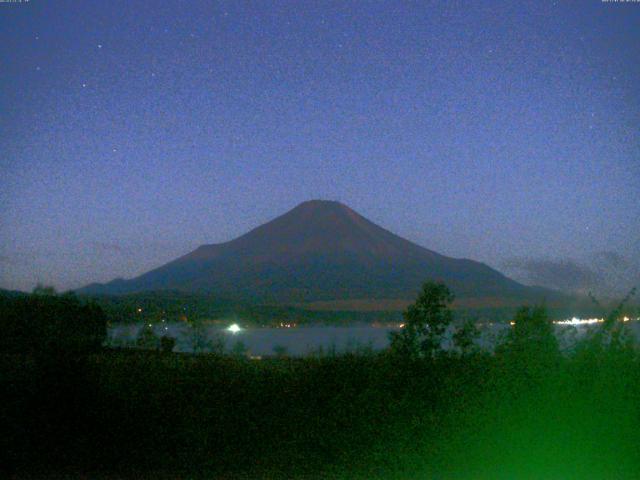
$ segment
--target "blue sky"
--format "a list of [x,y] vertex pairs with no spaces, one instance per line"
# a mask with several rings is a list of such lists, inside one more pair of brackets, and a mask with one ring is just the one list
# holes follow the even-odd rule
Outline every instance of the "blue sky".
[[139,274],[203,244],[229,240],[313,197],[339,200],[387,229],[443,254],[481,260],[524,281],[551,281],[563,272],[569,278],[590,278],[590,284],[627,289],[640,273],[640,4],[615,4],[598,1],[564,2],[263,2],[36,1],[0,5],[0,146],[0,287],[30,289],[38,281],[65,288]]

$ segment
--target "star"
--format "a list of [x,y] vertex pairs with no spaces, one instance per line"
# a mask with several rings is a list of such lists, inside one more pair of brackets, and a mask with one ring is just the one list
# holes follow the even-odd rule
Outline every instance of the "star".
[[102,48],[102,44],[98,44],[97,46],[100,50]]
[[85,83],[83,83],[82,86],[84,88],[86,88],[87,84]]

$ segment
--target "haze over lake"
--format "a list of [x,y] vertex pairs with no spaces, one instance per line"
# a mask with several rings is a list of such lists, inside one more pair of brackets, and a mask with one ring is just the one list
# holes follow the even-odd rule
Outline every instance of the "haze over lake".
[[[351,352],[378,351],[389,346],[388,332],[399,331],[399,327],[377,327],[368,325],[356,326],[313,326],[290,328],[243,328],[235,333],[226,328],[215,326],[204,327],[204,334],[210,346],[202,348],[202,353],[211,352],[211,346],[219,338],[224,339],[225,351],[230,352],[239,341],[246,347],[246,354],[253,356],[266,356],[275,355],[275,349],[282,346],[287,355],[298,356]],[[193,330],[185,323],[167,323],[153,326],[154,333],[159,336],[167,335],[176,338],[175,352],[193,352],[194,338]],[[137,338],[145,324],[114,325],[109,329],[107,344],[116,347],[129,347],[135,344]],[[480,349],[491,350],[506,334],[511,326],[504,323],[493,323],[480,326],[480,335],[476,343]],[[556,325],[556,334],[563,349],[571,349],[575,342],[593,328],[593,325]],[[637,343],[640,338],[640,321],[629,321],[626,326]],[[452,349],[451,335],[453,329],[449,329],[442,345],[445,350]]]

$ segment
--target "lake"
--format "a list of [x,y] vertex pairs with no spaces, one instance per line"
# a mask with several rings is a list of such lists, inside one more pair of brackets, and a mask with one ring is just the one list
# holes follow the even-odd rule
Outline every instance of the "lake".
[[[380,350],[386,348],[389,343],[388,336],[390,331],[398,331],[399,327],[378,327],[369,325],[347,326],[309,326],[293,328],[241,328],[237,333],[221,326],[213,325],[203,327],[200,337],[204,339],[202,352],[211,351],[215,342],[220,340],[224,345],[224,350],[229,353],[240,344],[246,347],[246,353],[252,356],[263,356],[274,355],[276,350],[283,349],[288,355],[299,356],[314,354],[323,354],[353,352],[367,350]],[[194,331],[185,323],[158,323],[151,328],[157,336],[168,335],[177,339],[174,351],[183,352],[194,352]],[[116,347],[133,347],[144,325],[140,324],[122,325],[109,327],[107,344]],[[477,345],[481,348],[491,351],[511,328],[508,324],[481,324]],[[577,325],[556,325],[555,329],[562,349],[571,349],[575,342],[591,329],[596,328],[594,324],[579,324]],[[637,341],[640,339],[640,321],[630,321],[626,325]],[[443,341],[443,349],[452,348],[451,335],[453,329],[449,329]]]

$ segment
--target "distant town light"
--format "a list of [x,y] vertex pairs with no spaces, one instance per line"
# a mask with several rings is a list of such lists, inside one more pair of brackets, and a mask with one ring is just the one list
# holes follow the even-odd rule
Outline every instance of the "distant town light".
[[596,318],[582,319],[575,317],[568,320],[555,321],[554,324],[565,325],[586,325],[590,324],[601,323],[605,321],[601,318]]
[[227,328],[227,332],[228,331],[234,334],[239,332],[241,331],[241,327],[238,325],[234,323]]

